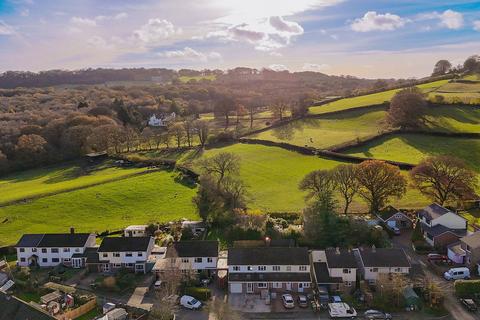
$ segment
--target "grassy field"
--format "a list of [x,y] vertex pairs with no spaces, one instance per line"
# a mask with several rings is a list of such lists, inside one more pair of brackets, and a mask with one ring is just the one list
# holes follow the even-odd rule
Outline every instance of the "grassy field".
[[216,76],[214,75],[206,75],[204,76],[180,76],[179,79],[181,82],[186,83],[192,80],[197,81],[206,80],[210,81],[214,81],[216,78]]
[[15,243],[22,233],[67,232],[70,226],[74,226],[78,232],[85,232],[111,230],[118,229],[131,224],[142,224],[154,221],[167,221],[176,220],[184,217],[191,219],[198,218],[191,200],[196,192],[195,188],[175,181],[177,174],[173,172],[159,171],[70,192],[40,198],[26,203],[0,207],[0,246]]
[[429,108],[425,123],[428,128],[435,131],[464,132],[471,133],[480,133],[480,109],[471,107],[445,106],[438,106],[440,107]]
[[[305,206],[304,198],[305,194],[298,189],[298,184],[307,173],[319,169],[331,169],[343,162],[305,155],[275,147],[270,147],[259,145],[236,144],[230,146],[208,150],[195,156],[187,155],[194,168],[196,161],[200,158],[212,156],[220,152],[232,152],[240,156],[241,161],[240,176],[249,187],[250,199],[250,206],[265,211],[299,211]],[[414,208],[424,206],[430,202],[415,190],[409,190],[405,198],[392,202],[402,208]],[[352,206],[352,210],[361,211],[366,209],[366,205],[358,199]]]
[[355,110],[346,114],[334,115],[327,116],[321,119],[304,119],[291,122],[283,126],[272,129],[249,137],[255,139],[268,140],[287,143],[302,146],[310,146],[323,149],[359,138],[375,135],[384,129],[384,120],[386,113],[384,110],[371,111],[367,110]]
[[12,201],[59,192],[66,191],[125,177],[148,170],[147,168],[121,168],[112,166],[111,161],[100,165],[92,167],[87,166],[83,163],[70,163],[63,165],[25,171],[5,176],[0,177],[0,204]]
[[448,154],[458,157],[466,161],[476,171],[480,172],[480,139],[453,138],[441,137],[413,134],[401,134],[387,137],[375,141],[363,147],[353,148],[344,153],[358,156],[371,157],[379,159],[392,160],[417,164],[424,158],[431,155]]
[[[313,114],[321,114],[329,112],[343,110],[355,107],[360,107],[383,103],[389,101],[393,97],[395,93],[402,89],[395,89],[373,94],[360,96],[351,98],[342,99],[325,105],[313,107],[309,108],[309,112]],[[448,80],[442,80],[433,82],[419,85],[417,86],[426,93],[433,91],[442,86],[448,83]]]

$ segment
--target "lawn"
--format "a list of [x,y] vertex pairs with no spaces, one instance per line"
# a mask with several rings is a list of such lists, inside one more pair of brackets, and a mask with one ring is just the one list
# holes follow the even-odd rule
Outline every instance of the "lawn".
[[0,246],[12,244],[16,242],[23,233],[66,232],[71,225],[79,232],[101,232],[105,230],[115,230],[131,224],[142,224],[155,221],[165,222],[183,218],[194,219],[198,218],[191,200],[197,190],[193,187],[176,181],[178,174],[174,172],[164,171],[159,171],[78,190],[40,198],[27,203],[0,207]]
[[462,132],[473,133],[480,133],[480,109],[470,107],[448,106],[440,106],[436,107],[428,108],[428,114],[426,117],[426,126],[430,129],[437,131]]
[[441,137],[413,134],[400,134],[393,136],[385,137],[372,142],[365,146],[361,147],[355,147],[344,152],[352,155],[405,162],[416,164],[426,157],[432,155],[447,154],[461,158],[475,170],[480,172],[480,139],[455,138],[451,137]]
[[[304,198],[305,194],[298,189],[298,184],[307,173],[319,169],[331,169],[343,162],[305,155],[275,147],[270,147],[259,145],[236,144],[226,147],[207,150],[202,154],[197,154],[195,158],[190,155],[189,159],[194,167],[198,158],[209,157],[222,152],[231,152],[236,154],[241,158],[240,175],[249,188],[250,200],[250,207],[262,210],[266,212],[285,211],[298,211],[305,207]],[[402,208],[423,207],[429,202],[418,191],[410,190],[402,200],[392,202]],[[352,205],[352,209],[356,211],[366,210],[366,205],[358,200]]]
[[304,119],[293,121],[285,125],[248,137],[249,138],[282,142],[302,146],[309,146],[324,149],[340,144],[360,138],[376,135],[384,129],[384,120],[386,113],[383,109],[374,111],[368,110],[353,110],[347,114],[329,115],[321,119]]
[[[310,107],[309,112],[313,114],[321,114],[336,111],[344,110],[356,107],[363,107],[371,105],[380,104],[389,101],[393,97],[395,93],[402,89],[395,89],[372,94],[355,97],[338,100],[334,102],[319,106]],[[442,80],[423,84],[417,86],[426,93],[433,91],[442,86],[448,83],[448,80]]]
[[9,175],[0,177],[0,204],[12,201],[54,193],[70,190],[122,178],[148,170],[147,168],[121,168],[112,166],[110,161],[101,165],[90,167],[78,162],[38,169],[24,171]]

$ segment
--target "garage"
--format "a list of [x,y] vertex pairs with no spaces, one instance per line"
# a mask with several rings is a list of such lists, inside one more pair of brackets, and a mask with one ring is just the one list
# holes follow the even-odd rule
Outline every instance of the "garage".
[[230,283],[230,293],[242,293],[242,283]]

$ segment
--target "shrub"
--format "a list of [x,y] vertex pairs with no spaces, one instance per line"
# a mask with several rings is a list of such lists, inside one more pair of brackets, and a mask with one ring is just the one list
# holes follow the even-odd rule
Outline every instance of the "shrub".
[[273,213],[269,213],[269,216],[276,219],[279,218],[283,219],[287,221],[291,224],[301,224],[302,215],[300,213],[296,212],[271,212]]
[[454,284],[455,290],[456,295],[462,298],[471,297],[472,297],[476,294],[480,293],[480,280],[456,280]]
[[211,297],[211,290],[207,288],[199,287],[186,287],[185,290],[185,294],[188,295],[189,295],[197,299],[198,300],[205,301],[210,299]]

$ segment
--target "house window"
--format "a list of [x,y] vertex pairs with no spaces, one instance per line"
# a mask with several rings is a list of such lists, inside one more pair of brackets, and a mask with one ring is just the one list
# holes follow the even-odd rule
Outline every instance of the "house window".
[[47,249],[46,248],[42,248],[41,251],[43,253],[47,253]]
[[136,270],[143,270],[144,269],[144,265],[142,264],[136,264],[135,267]]
[[60,261],[59,258],[52,258],[52,262],[54,263],[58,263]]
[[35,248],[30,249],[33,251],[31,252],[37,252],[37,249]]
[[351,272],[351,270],[347,268],[344,268],[343,271],[344,274],[350,274]]
[[25,262],[27,260],[24,258],[20,258],[21,263],[22,262]]
[[252,266],[247,266],[247,270],[250,271],[254,270],[253,269]]
[[274,266],[272,267],[273,271],[280,271],[280,266]]
[[58,253],[59,251],[59,249],[57,248],[51,248],[51,253]]
[[102,256],[106,258],[107,256],[108,258],[108,254],[107,253],[103,253]]
[[19,251],[21,252],[25,252],[25,248],[20,248]]
[[142,252],[138,252],[137,255],[138,257],[142,257],[143,255],[143,253]]
[[258,266],[258,270],[261,271],[266,271],[266,266]]
[[394,268],[394,272],[401,272],[401,268]]
[[113,257],[120,257],[120,253],[116,252],[114,252],[113,255]]
[[66,262],[68,263],[72,260],[70,258],[66,258],[62,260],[64,261],[62,262]]
[[374,273],[378,272],[378,268],[370,268],[370,272],[376,272]]
[[78,252],[76,253],[80,252],[80,249],[79,248],[75,248],[75,252]]
[[266,283],[258,283],[258,287],[259,289],[263,289],[268,288],[268,284]]
[[282,288],[282,283],[280,282],[274,282],[272,285],[273,288]]
[[207,261],[208,263],[212,263],[213,261],[213,259],[209,257],[208,256]]
[[65,248],[64,247],[63,252],[70,252],[70,248]]
[[48,261],[48,258],[42,258],[42,262],[45,263],[49,262]]
[[194,259],[195,263],[202,263],[203,261],[204,260],[200,257],[198,257]]
[[187,258],[182,258],[181,261],[183,263],[189,263],[189,259]]
[[122,264],[120,263],[116,263],[112,265],[114,266],[112,267],[117,268],[121,268]]
[[345,281],[344,285],[345,283],[345,286],[350,287],[352,286],[352,281]]
[[300,266],[299,267],[299,271],[306,271],[307,269],[307,267],[303,265],[302,265]]
[[233,271],[240,271],[240,266],[233,266]]
[[308,282],[304,283],[303,282],[303,287],[306,288],[310,288],[310,283]]
[[133,268],[134,266],[134,264],[132,263],[128,263],[124,265],[128,268]]
[[128,252],[124,255],[126,255],[126,257],[131,257],[134,255],[130,252]]
[[291,266],[287,266],[286,269],[286,271],[291,271]]

